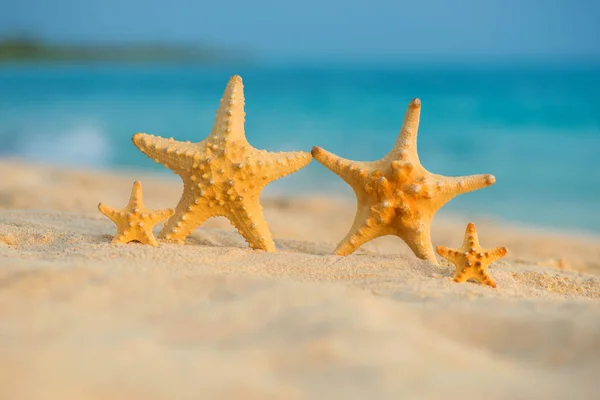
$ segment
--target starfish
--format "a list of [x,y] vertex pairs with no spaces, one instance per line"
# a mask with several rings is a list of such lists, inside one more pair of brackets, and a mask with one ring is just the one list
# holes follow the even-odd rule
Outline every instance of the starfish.
[[485,250],[480,247],[479,241],[475,225],[469,222],[466,229],[463,245],[461,249],[452,249],[442,246],[437,246],[437,250],[438,254],[455,264],[456,268],[453,280],[456,282],[463,282],[472,279],[495,288],[497,286],[488,273],[488,268],[491,263],[503,257],[507,254],[507,249],[503,247],[496,248],[492,250]]
[[417,257],[437,264],[430,237],[430,223],[435,213],[447,202],[459,194],[465,193],[491,185],[496,181],[494,175],[479,175],[460,177],[448,177],[430,173],[421,164],[418,157],[416,140],[421,108],[421,101],[415,98],[410,102],[397,140],[391,151],[382,159],[371,162],[358,162],[341,158],[318,147],[312,148],[312,154],[315,159],[340,177],[353,188],[357,199],[357,209],[353,224],[345,238],[340,242],[335,251],[336,255],[348,255],[365,243],[375,238],[386,235],[395,235],[403,239]]
[[159,222],[166,219],[172,215],[174,211],[171,209],[167,209],[156,211],[151,211],[145,208],[142,198],[142,191],[141,182],[135,181],[133,186],[129,202],[127,206],[122,210],[118,211],[102,203],[98,203],[98,209],[109,218],[117,225],[117,234],[111,243],[128,243],[133,241],[137,241],[143,244],[149,244],[153,246],[159,246],[152,232],[153,226]]
[[269,152],[252,147],[247,141],[244,130],[245,115],[243,85],[241,77],[235,75],[229,80],[217,111],[213,127],[208,137],[198,143],[182,142],[142,133],[135,134],[131,141],[146,155],[170,169],[181,177],[184,185],[183,193],[173,216],[168,221],[158,237],[180,243],[197,227],[209,218],[215,216],[223,216],[228,218],[253,249],[260,249],[271,252],[276,249],[259,201],[260,192],[268,183],[294,172],[310,163],[312,158],[309,152]]

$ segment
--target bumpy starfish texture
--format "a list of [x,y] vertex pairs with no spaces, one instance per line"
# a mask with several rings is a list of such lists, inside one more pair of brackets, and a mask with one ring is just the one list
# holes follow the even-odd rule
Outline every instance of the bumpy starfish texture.
[[184,186],[183,193],[173,216],[168,221],[158,237],[172,241],[182,243],[193,230],[209,218],[215,216],[224,216],[228,218],[252,248],[275,252],[275,246],[259,201],[260,192],[268,183],[294,172],[307,165],[312,158],[309,152],[270,152],[256,149],[249,144],[245,136],[244,127],[245,118],[243,84],[240,76],[233,76],[228,83],[216,114],[215,123],[208,137],[197,143],[181,142],[141,133],[135,134],[131,141],[146,155],[170,169],[182,178]]
[[352,228],[334,251],[338,255],[347,255],[353,252],[363,244],[379,236],[390,235],[399,236],[410,247],[417,257],[437,264],[430,237],[430,223],[437,210],[457,195],[492,185],[495,181],[494,175],[478,175],[462,177],[447,177],[430,173],[421,164],[418,157],[416,140],[420,114],[421,104],[419,99],[413,99],[409,105],[397,140],[391,151],[380,160],[371,162],[358,162],[341,158],[318,147],[312,149],[313,157],[322,164],[340,177],[353,188],[357,198],[357,210]]
[[437,246],[436,250],[441,256],[455,264],[456,268],[453,280],[456,282],[463,282],[472,279],[495,288],[496,284],[488,273],[488,268],[491,263],[503,257],[508,253],[505,247],[496,248],[491,250],[485,250],[480,247],[479,241],[476,229],[474,223],[468,223],[466,230],[463,245],[461,249],[452,249],[442,246]]
[[113,221],[117,226],[117,234],[111,243],[128,243],[133,241],[137,241],[143,244],[147,244],[158,247],[158,243],[152,232],[153,226],[159,222],[164,220],[171,216],[175,211],[171,209],[167,209],[156,211],[151,211],[145,208],[142,198],[142,192],[141,183],[137,181],[133,184],[132,191],[128,205],[122,210],[116,210],[100,202],[98,208],[101,212]]

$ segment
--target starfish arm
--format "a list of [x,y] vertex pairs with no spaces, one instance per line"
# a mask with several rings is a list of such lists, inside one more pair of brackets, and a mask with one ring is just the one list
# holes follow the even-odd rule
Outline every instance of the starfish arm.
[[489,254],[488,258],[490,264],[491,263],[498,260],[502,258],[507,254],[508,250],[504,247],[499,247],[501,248],[496,248],[490,251],[489,250]]
[[434,264],[439,265],[434,252],[430,234],[430,230],[428,226],[422,226],[417,229],[405,230],[397,234],[411,249],[418,258],[429,261]]
[[387,235],[393,233],[393,229],[389,225],[385,223],[386,219],[377,208],[369,206],[366,202],[366,195],[359,193],[357,196],[357,210],[354,219],[353,224],[345,237],[338,245],[333,254],[345,256],[351,254],[361,246],[367,242],[378,237]]
[[456,264],[460,262],[461,252],[457,250],[453,249],[443,246],[437,246],[436,248],[436,252],[442,257],[446,259],[454,264]]
[[117,232],[117,233],[114,237],[111,243],[114,244],[125,244],[129,242],[128,238],[126,234],[122,232]]
[[204,198],[199,198],[190,190],[188,186],[184,185],[184,191],[180,200],[174,212],[160,232],[158,237],[162,239],[183,243],[186,237],[192,233],[195,229],[209,218],[218,214],[209,207],[208,201]]
[[195,144],[177,141],[170,139],[166,139],[158,136],[142,133],[138,133],[132,136],[132,143],[143,153],[156,162],[160,163],[178,174],[192,170],[193,166],[198,163],[199,158],[191,155],[198,152],[198,148],[203,148],[202,144]]
[[463,242],[463,248],[467,251],[471,249],[480,249],[480,245],[476,228],[473,223],[468,223],[467,228],[466,226]]
[[128,205],[128,209],[129,208],[133,209],[136,208],[140,209],[144,207],[142,192],[141,182],[137,181],[135,181],[133,185]]
[[489,286],[493,288],[496,288],[496,284],[495,282],[490,275],[486,271],[482,271],[475,279],[484,284]]
[[459,283],[464,282],[470,279],[473,279],[479,282],[494,288],[496,288],[496,284],[487,271],[487,267],[482,267],[480,263],[476,262],[474,266],[467,264],[459,263],[461,264],[456,264],[456,268],[454,276],[452,281]]
[[269,228],[263,214],[263,210],[258,200],[245,200],[236,207],[225,215],[247,242],[250,248],[255,249],[261,249],[267,252],[275,252],[276,248]]
[[394,159],[404,159],[408,157],[417,162],[418,162],[417,144],[417,137],[420,118],[421,104],[420,99],[416,98],[409,103],[400,131],[399,135],[391,151],[387,157]]
[[152,228],[148,226],[148,228],[143,230],[139,233],[140,239],[138,239],[139,242],[144,244],[148,244],[156,247],[160,245],[159,244],[154,236],[152,232]]
[[440,184],[440,191],[448,196],[448,200],[460,194],[461,194],[473,191],[493,185],[496,181],[494,175],[488,174],[482,174],[480,175],[476,175],[456,177],[441,177]]
[[244,129],[245,115],[244,107],[245,103],[242,78],[237,75],[233,75],[230,79],[227,85],[220,101],[220,105],[215,116],[215,121],[209,137],[212,138],[212,142],[216,144],[226,138],[229,141],[247,142]]
[[173,215],[175,211],[172,209],[165,209],[163,210],[153,211],[149,213],[149,218],[152,222],[152,226],[153,225],[166,219],[172,216]]
[[362,179],[366,178],[371,169],[369,163],[363,162],[358,162],[342,158],[315,145],[311,152],[312,156],[321,164],[336,174],[352,187],[361,186]]
[[453,278],[453,281],[459,283],[464,282],[469,279],[469,275],[467,274],[467,270],[464,268],[462,268],[457,265],[455,271]]
[[251,166],[256,175],[263,186],[282,177],[295,172],[309,164],[312,159],[311,153],[298,151],[299,152],[278,152],[274,153],[268,152],[252,156],[247,156],[246,161],[247,165]]
[[364,244],[378,237],[391,233],[381,227],[369,226],[365,223],[355,222],[354,224],[344,239],[339,243],[334,252],[336,255],[345,256],[351,254]]
[[470,279],[473,279],[479,282],[489,286],[496,289],[496,284],[489,274],[485,271],[481,269],[475,270],[471,267],[465,267],[461,268],[457,266],[453,279],[453,281],[459,283],[464,282]]
[[159,244],[154,236],[153,235],[151,236],[147,236],[147,243],[145,244],[148,244],[152,246],[157,247],[159,246]]
[[99,203],[98,206],[99,211],[110,219],[115,223],[117,223],[117,219],[118,213],[114,208],[108,206],[103,203]]

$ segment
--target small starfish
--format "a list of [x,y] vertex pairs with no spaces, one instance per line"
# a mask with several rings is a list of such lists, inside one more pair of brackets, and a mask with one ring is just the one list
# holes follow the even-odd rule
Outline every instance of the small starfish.
[[347,255],[353,252],[363,244],[377,237],[387,235],[396,235],[405,241],[417,257],[437,264],[430,237],[430,223],[437,210],[457,195],[495,184],[495,177],[491,175],[478,175],[462,177],[447,177],[430,173],[421,164],[418,157],[416,140],[421,108],[421,100],[414,98],[409,105],[397,140],[391,151],[380,160],[371,162],[357,162],[341,158],[318,147],[311,149],[315,159],[339,176],[354,189],[357,199],[357,210],[352,228],[334,251],[339,255]]
[[456,282],[463,282],[472,279],[495,288],[497,286],[488,273],[488,268],[491,263],[503,257],[507,254],[507,249],[503,247],[496,248],[492,250],[485,250],[480,247],[479,241],[475,225],[469,222],[466,229],[463,245],[461,249],[452,249],[442,246],[437,246],[436,250],[438,254],[455,264],[456,268],[453,280]]
[[117,234],[111,243],[128,243],[132,241],[137,241],[143,244],[149,244],[153,246],[158,246],[158,243],[153,234],[152,229],[155,224],[170,217],[175,212],[171,209],[167,209],[156,211],[151,211],[145,208],[142,198],[142,193],[141,182],[135,181],[133,186],[129,202],[127,206],[122,210],[118,211],[100,202],[98,208],[101,212],[113,221],[117,226]]
[[229,80],[216,115],[214,126],[208,137],[199,143],[181,142],[141,133],[135,134],[131,141],[146,155],[170,169],[181,177],[184,185],[183,193],[173,216],[168,221],[158,237],[181,243],[197,227],[209,218],[215,216],[226,216],[246,240],[251,248],[272,252],[276,249],[259,201],[260,192],[268,183],[294,172],[310,163],[312,158],[309,152],[283,152],[275,153],[256,149],[248,143],[244,130],[245,115],[243,86],[242,79],[236,75]]

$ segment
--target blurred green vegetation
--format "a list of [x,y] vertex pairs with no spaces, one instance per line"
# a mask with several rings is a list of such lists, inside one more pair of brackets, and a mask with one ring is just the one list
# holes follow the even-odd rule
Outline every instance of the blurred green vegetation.
[[158,44],[60,44],[50,44],[28,38],[0,39],[0,62],[25,62],[32,61],[67,62],[100,62],[104,61],[133,63],[140,62],[177,62],[209,64],[224,61],[247,61],[249,57],[241,52],[234,52],[207,46],[193,46]]

